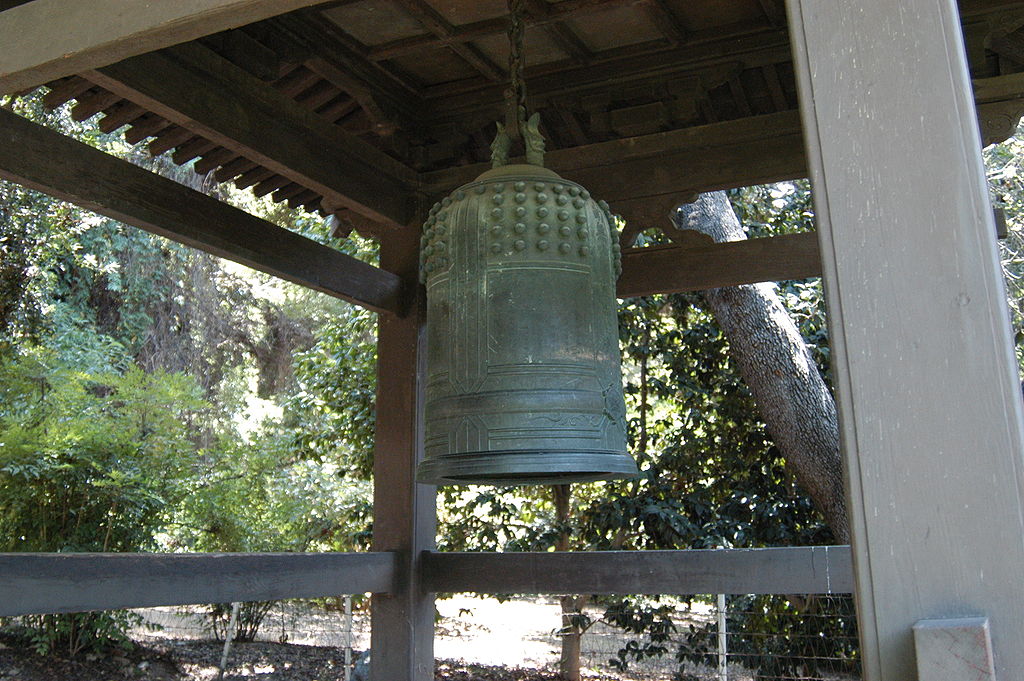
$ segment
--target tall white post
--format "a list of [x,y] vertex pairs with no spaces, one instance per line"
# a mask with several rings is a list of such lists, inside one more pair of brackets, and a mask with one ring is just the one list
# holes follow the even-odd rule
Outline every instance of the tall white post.
[[1024,434],[1021,396],[995,242],[993,220],[980,157],[979,133],[955,0],[787,0],[829,308],[833,366],[841,419],[864,677],[868,681],[916,680],[913,625],[921,620],[966,617],[988,617],[998,679],[1024,679]]

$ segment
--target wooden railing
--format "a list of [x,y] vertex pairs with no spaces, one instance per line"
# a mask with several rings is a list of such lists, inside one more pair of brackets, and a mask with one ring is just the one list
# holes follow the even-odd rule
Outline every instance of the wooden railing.
[[[396,589],[396,558],[392,552],[359,553],[259,554],[0,554],[0,616],[53,613],[222,602],[321,597],[347,593],[389,593]],[[849,546],[713,550],[514,553],[464,553],[424,552],[419,563],[429,592],[522,593],[638,593],[661,594],[716,593],[841,593],[853,591]]]

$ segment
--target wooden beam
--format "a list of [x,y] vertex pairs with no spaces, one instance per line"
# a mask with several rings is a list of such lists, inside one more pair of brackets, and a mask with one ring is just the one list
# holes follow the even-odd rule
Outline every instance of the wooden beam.
[[688,32],[673,9],[663,0],[647,0],[644,7],[652,21],[664,35],[672,46],[685,42]]
[[398,0],[397,4],[408,14],[422,25],[439,39],[441,44],[445,45],[488,79],[492,81],[504,81],[506,77],[503,71],[496,65],[474,45],[455,39],[455,33],[454,28],[446,19],[424,0]]
[[[393,41],[371,48],[368,58],[378,61],[396,58],[456,42],[465,43],[487,36],[507,33],[509,20],[503,16],[453,27],[452,33],[443,40],[434,34],[417,36]],[[525,19],[526,26],[541,27],[564,21],[571,18],[600,12],[615,8],[639,4],[648,0],[563,0],[551,6],[550,10],[542,12],[529,11]]]
[[617,297],[624,298],[664,293],[676,293],[762,282],[804,279],[821,275],[821,262],[816,233],[804,233],[694,246],[669,245],[624,250],[622,261],[622,272],[617,285]]
[[398,313],[402,308],[402,282],[395,275],[258,218],[208,196],[36,124],[0,108],[0,177],[70,202],[125,223],[377,311]]
[[416,173],[359,138],[344,131],[207,49],[197,45],[184,45],[159,52],[142,55],[84,75],[92,81],[182,127],[254,161],[295,182],[322,194],[329,205],[347,207],[387,225],[405,225],[411,215],[417,178]]
[[[589,88],[608,88],[618,84],[635,85],[639,78],[665,78],[690,73],[697,74],[711,66],[727,64],[734,67],[739,61],[747,68],[756,68],[768,63],[786,62],[789,58],[788,38],[785,31],[768,27],[761,21],[742,21],[711,29],[701,29],[688,33],[685,44],[668,50],[664,38],[594,53],[591,63],[583,65],[563,61],[544,64],[526,70],[531,102],[548,95],[559,96]],[[503,102],[504,86],[477,79],[464,79],[427,87],[424,92],[437,116],[447,116],[453,113],[476,110],[485,105]]]
[[[661,227],[669,217],[670,211],[688,196],[707,191],[799,178],[806,175],[806,163],[798,113],[793,111],[779,113],[553,151],[546,155],[545,164],[568,179],[581,183],[596,197],[608,200],[614,212],[622,215],[628,222]],[[489,164],[474,164],[424,174],[424,190],[433,195],[444,194],[473,179],[489,168]]]
[[654,594],[849,593],[853,585],[849,546],[794,547],[754,549],[647,551],[456,553],[426,552],[423,557],[424,578],[429,589],[437,592],[592,594]]
[[986,616],[990,622],[995,675],[973,666],[966,678],[1024,679],[1024,578],[1024,408],[979,141],[979,132],[957,8],[953,0],[849,1],[790,0],[788,7],[802,117],[805,127],[830,324],[830,339],[846,476],[864,680],[918,679],[912,627],[921,620]]
[[378,134],[388,134],[398,128],[410,133],[420,124],[419,95],[417,86],[387,68],[368,59],[365,48],[319,12],[311,10],[279,17],[269,24],[260,39],[279,51],[291,50],[308,52],[303,56],[305,65],[323,78],[337,85],[356,101],[373,120]]
[[87,70],[107,65],[126,58],[247,24],[303,7],[315,4],[321,0],[176,0],[172,2],[153,2],[149,0],[35,0],[0,13],[0,93],[16,92]]
[[770,24],[775,27],[784,27],[786,22],[784,3],[780,0],[758,0],[760,6]]
[[[426,372],[424,300],[420,295],[409,315],[402,319],[390,316],[381,318],[378,327],[376,420],[374,450],[373,550],[397,552],[396,588],[386,595],[375,595],[371,601],[371,646],[374,656],[370,671],[370,681],[434,681],[434,595],[423,585],[421,554],[433,549],[436,531],[436,489],[432,486],[418,484],[415,478],[416,468],[423,455],[423,394]],[[381,265],[402,275],[411,287],[418,280],[419,230],[408,229],[396,234],[381,243]]]
[[0,554],[0,616],[10,616],[224,602],[310,598],[371,592],[389,592],[394,588],[395,555],[388,553],[273,554],[17,554]]
[[544,29],[555,43],[571,58],[579,63],[589,63],[592,56],[591,51],[585,43],[567,24],[560,20],[548,21],[554,7],[543,0],[525,0],[524,4],[525,14],[523,18],[524,24],[529,25],[534,21],[543,21]]
[[[660,227],[674,208],[686,198],[702,192],[802,178],[808,172],[800,119],[798,111],[782,112],[551,151],[545,155],[545,164],[566,178],[586,186],[594,196],[609,201],[613,211],[623,216],[628,222]],[[988,126],[994,121],[1012,130],[1019,115],[1003,114],[1001,109],[1008,104],[1015,111],[1024,111],[1024,73],[974,81],[980,119]],[[423,189],[429,195],[438,196],[472,180],[489,168],[489,164],[481,163],[423,173]]]

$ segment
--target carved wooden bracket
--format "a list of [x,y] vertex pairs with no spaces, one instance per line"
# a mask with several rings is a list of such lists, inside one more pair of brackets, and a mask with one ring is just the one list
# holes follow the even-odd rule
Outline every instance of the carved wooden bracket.
[[983,146],[1000,143],[1013,136],[1024,113],[1024,98],[982,104],[978,105],[978,114]]

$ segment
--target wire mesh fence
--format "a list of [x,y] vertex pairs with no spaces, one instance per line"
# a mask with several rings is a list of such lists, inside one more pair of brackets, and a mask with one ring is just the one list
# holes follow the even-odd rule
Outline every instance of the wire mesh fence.
[[[564,649],[572,650],[575,636],[583,679],[702,681],[846,681],[860,678],[856,622],[849,596],[773,596],[553,597],[533,596],[502,599],[455,593],[438,600],[435,645],[436,658],[493,669],[510,667],[544,669],[557,674]],[[189,679],[213,679],[223,666],[226,679],[247,677],[360,681],[367,671],[357,666],[370,645],[370,619],[365,596],[244,604],[238,609],[236,630],[251,642],[234,643],[224,661],[224,641],[231,613],[231,605],[148,608],[135,610],[129,638],[160,654],[124,662],[143,671],[171,660]],[[492,673],[457,678],[503,678]],[[437,677],[444,678],[450,666],[440,665]]]
[[[860,678],[859,655],[855,616],[851,597],[818,595],[768,596],[759,595],[589,599],[584,597],[512,599],[503,603],[466,595],[438,603],[442,614],[435,646],[439,657],[457,658],[459,650],[469,650],[474,661],[492,662],[505,653],[507,663],[558,668],[564,640],[579,634],[580,667],[586,675],[627,679],[671,679],[679,681],[756,681],[795,680],[844,681]],[[456,632],[461,645],[453,645],[452,631]]]
[[[238,628],[246,641],[285,643],[344,648],[349,647],[356,651],[368,649],[369,645],[369,614],[363,606],[363,597],[350,601],[351,617],[346,614],[346,597],[318,601],[290,600],[261,603],[243,604]],[[142,622],[133,629],[133,637],[141,639],[223,640],[230,611],[225,605],[147,608],[135,610],[142,618]]]

